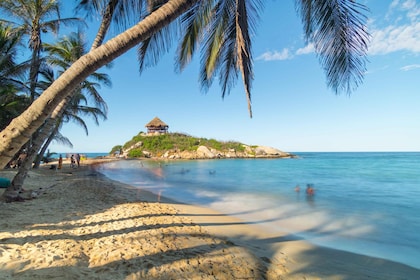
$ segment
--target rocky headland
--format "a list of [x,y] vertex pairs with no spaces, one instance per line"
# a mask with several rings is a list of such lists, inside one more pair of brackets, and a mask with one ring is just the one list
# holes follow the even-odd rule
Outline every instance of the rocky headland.
[[296,156],[290,153],[271,147],[255,145],[247,145],[242,143],[231,141],[226,142],[218,141],[213,139],[197,138],[188,135],[176,133],[171,133],[151,135],[141,133],[134,137],[123,146],[116,146],[113,150],[113,154],[119,157],[128,158],[134,158],[138,157],[168,159],[217,159],[240,158],[292,158]]

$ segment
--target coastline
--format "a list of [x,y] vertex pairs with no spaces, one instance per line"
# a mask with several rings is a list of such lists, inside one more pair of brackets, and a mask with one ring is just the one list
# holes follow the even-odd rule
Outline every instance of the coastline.
[[[56,277],[62,279],[84,278],[121,279],[242,279],[247,277],[251,279],[415,279],[419,277],[420,270],[394,262],[312,245],[287,233],[274,235],[261,231],[259,227],[199,206],[183,204],[110,179],[91,169],[92,165],[103,160],[88,160],[80,169],[71,169],[65,166],[63,170],[53,171],[44,166],[39,170],[31,171],[23,188],[39,192],[38,198],[20,203],[1,203],[0,262],[0,278],[26,279]],[[15,170],[1,170],[0,176],[10,178]]]

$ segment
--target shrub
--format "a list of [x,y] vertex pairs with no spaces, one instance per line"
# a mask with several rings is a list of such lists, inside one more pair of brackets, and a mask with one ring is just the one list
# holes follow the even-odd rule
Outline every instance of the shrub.
[[143,153],[142,149],[133,149],[128,152],[128,157],[133,157],[137,158],[138,157],[142,157],[144,156]]

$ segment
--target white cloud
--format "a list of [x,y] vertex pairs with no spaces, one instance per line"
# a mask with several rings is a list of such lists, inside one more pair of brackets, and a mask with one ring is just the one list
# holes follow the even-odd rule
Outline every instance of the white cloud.
[[413,64],[411,65],[407,65],[403,67],[399,68],[404,71],[409,71],[413,70],[418,69],[420,68],[420,64]]
[[420,16],[420,4],[418,4],[416,0],[395,0],[389,5],[388,13],[386,17],[387,20],[393,19],[393,22],[382,28],[372,28],[371,33],[372,37],[368,52],[373,55],[384,54],[399,51],[406,51],[414,53],[420,53],[420,22],[418,19]]
[[372,30],[372,39],[369,48],[369,53],[373,55],[380,54],[385,54],[397,51],[408,51],[416,53],[420,53],[420,22],[411,25],[393,26],[389,26],[383,29],[379,30]]
[[313,44],[308,44],[308,45],[302,48],[300,48],[295,51],[288,49],[290,48],[285,48],[281,51],[269,51],[264,53],[256,58],[256,60],[271,61],[276,61],[287,60],[291,59],[297,55],[304,55],[308,54],[313,53],[315,49]]
[[403,10],[407,11],[407,16],[412,22],[416,22],[418,18],[420,15],[420,7],[416,2],[416,0],[408,0],[403,3],[402,2],[402,6]]
[[390,8],[394,8],[398,6],[399,4],[399,0],[392,0],[394,1],[390,4]]
[[257,60],[271,61],[282,60],[287,60],[292,58],[294,56],[290,53],[289,49],[286,48],[279,52],[277,51],[269,51],[264,53],[258,57],[257,56]]
[[312,53],[315,51],[314,45],[312,43],[302,48],[300,48],[296,51],[296,55],[303,55],[307,54]]
[[[368,25],[373,27],[370,28],[371,40],[369,46],[369,55],[381,55],[399,51],[404,51],[416,54],[420,54],[420,20],[417,19],[420,17],[420,4],[415,0],[393,0],[390,5],[385,20],[389,24],[384,27],[374,26],[379,24],[377,20],[369,18]],[[257,57],[257,60],[270,61],[289,60],[296,56],[309,54],[316,52],[312,43],[295,51],[290,48],[285,48],[280,51],[268,51]],[[388,22],[392,19],[391,23]]]
[[[391,15],[400,12],[406,13],[406,15],[405,16],[413,22],[418,21],[417,19],[420,15],[420,6],[417,2],[416,0],[395,0],[390,4],[386,18],[388,18],[389,19]],[[400,17],[397,18],[400,19]]]

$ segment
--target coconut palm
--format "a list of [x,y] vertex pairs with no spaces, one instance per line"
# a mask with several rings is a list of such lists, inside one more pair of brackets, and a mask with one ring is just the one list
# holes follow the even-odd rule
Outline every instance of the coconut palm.
[[[59,131],[63,124],[67,122],[72,121],[83,127],[87,134],[89,129],[81,116],[92,116],[96,124],[99,124],[99,118],[106,119],[107,109],[106,103],[100,95],[97,89],[102,84],[109,86],[112,84],[106,74],[96,72],[91,75],[77,87],[74,90],[75,93],[66,97],[55,109],[52,115],[40,128],[27,151],[27,155],[12,182],[11,186],[7,189],[3,195],[8,200],[17,200],[16,191],[21,189],[25,178],[38,152],[43,144],[40,155],[44,154],[50,143],[56,136],[60,136]],[[85,44],[83,40],[83,34],[79,32],[71,35],[60,40],[55,44],[45,44],[44,48],[50,54],[46,60],[49,64],[58,67],[58,76],[76,60],[85,53]],[[37,85],[43,89],[47,88],[54,80],[54,72],[48,67],[43,67],[41,72],[44,79]],[[95,106],[88,106],[92,101]]]
[[20,43],[20,36],[14,32],[12,28],[1,23],[0,24],[0,129],[5,128],[9,124],[12,119],[20,115],[29,105],[29,101],[25,96],[21,94],[25,90],[25,86],[22,81],[25,71],[25,63],[17,64],[16,59],[17,48]]
[[2,88],[5,88],[11,86],[15,88],[19,91],[24,91],[24,86],[22,82],[23,76],[25,72],[25,63],[17,64],[17,52],[18,48],[21,44],[21,36],[10,26],[4,24],[0,22],[0,84]]
[[[34,162],[34,168],[39,166],[40,160],[50,144],[53,140],[71,147],[73,143],[66,137],[60,134],[60,130],[65,123],[73,122],[82,127],[88,136],[88,128],[83,117],[91,117],[94,121],[96,125],[99,125],[99,119],[105,120],[107,117],[107,105],[101,96],[98,91],[102,84],[106,86],[111,86],[111,82],[106,74],[96,72],[91,75],[78,87],[78,91],[68,103],[65,108],[61,116],[56,119],[54,127],[51,133],[43,145],[39,153],[38,159]],[[48,59],[45,61],[61,70],[57,71],[59,75],[70,66],[72,62],[85,53],[86,45],[83,39],[83,34],[79,33],[73,33],[69,36],[64,38],[55,44],[46,44],[45,49],[49,54]],[[46,67],[41,73],[43,77],[43,81],[39,83],[40,88],[45,89],[54,82],[54,73],[50,67]]]
[[[105,120],[108,108],[106,103],[97,90],[103,85],[110,87],[112,82],[105,73],[93,72],[74,90],[71,100],[62,116],[65,123],[72,119],[81,125],[85,129],[86,135],[88,132],[87,127],[80,116],[92,116],[97,126],[99,123],[99,117]],[[46,61],[49,65],[58,68],[58,76],[62,75],[71,65],[87,52],[87,48],[83,33],[79,32],[74,32],[58,41],[56,44],[45,44],[44,47],[49,55]],[[43,90],[47,89],[53,81],[50,77],[46,83],[41,84]],[[88,105],[93,102],[93,107]]]
[[60,24],[73,24],[80,21],[80,19],[74,18],[66,18],[62,19],[60,16],[60,6],[58,1],[54,0],[2,0],[0,3],[0,10],[5,14],[10,16],[11,20],[7,22],[13,25],[16,30],[20,33],[29,36],[29,47],[32,52],[31,59],[31,66],[29,75],[30,91],[31,100],[35,99],[37,94],[35,90],[37,81],[38,73],[41,61],[42,42],[42,38],[41,34],[49,32],[57,34],[59,30]]
[[[203,1],[196,8],[190,10],[182,16],[182,22],[186,25],[182,29],[184,33],[178,47],[178,70],[182,71],[191,60],[198,47],[202,47],[200,78],[203,89],[207,91],[212,84],[213,80],[217,75],[222,89],[222,97],[229,92],[235,83],[239,73],[241,74],[248,103],[249,114],[252,118],[251,101],[251,87],[253,78],[252,55],[252,44],[251,37],[255,29],[255,25],[263,8],[263,1],[259,0],[250,1],[240,0],[219,0],[217,1]],[[301,16],[307,42],[314,43],[316,51],[321,64],[326,71],[327,83],[337,94],[341,92],[351,93],[362,81],[366,66],[367,45],[369,38],[365,25],[367,19],[363,13],[367,11],[366,7],[353,1],[340,1],[336,0],[318,1],[296,0],[296,7]],[[151,53],[148,49],[155,37],[164,34],[160,31],[141,43],[138,53],[141,61],[140,70],[144,68],[144,61],[150,52],[148,65],[153,65],[157,62],[159,46],[153,45]],[[161,48],[164,40],[154,40],[160,42]]]
[[[27,141],[28,135],[32,134],[44,121],[57,105],[65,98],[70,95],[73,89],[91,73],[155,34],[188,11],[192,14],[196,11],[202,11],[207,7],[215,11],[223,11],[218,5],[228,3],[235,4],[227,15],[230,25],[235,18],[235,27],[228,30],[234,30],[235,34],[222,32],[220,22],[212,19],[209,23],[203,22],[203,31],[208,28],[215,38],[212,43],[208,44],[210,67],[206,67],[206,74],[214,74],[217,69],[225,69],[222,74],[232,76],[239,69],[243,77],[247,95],[250,100],[250,82],[252,78],[252,71],[249,34],[249,29],[247,24],[250,2],[256,3],[257,0],[234,0],[217,1],[217,6],[210,5],[216,1],[182,0],[160,1],[160,5],[136,25],[110,40],[105,44],[93,50],[78,60],[64,73],[20,116],[12,121],[10,125],[0,133],[0,164],[7,162],[16,151],[20,147]],[[328,84],[335,90],[352,89],[351,85],[358,85],[362,78],[364,70],[364,61],[368,36],[364,26],[365,18],[363,14],[365,7],[352,0],[295,0],[304,23],[306,38],[314,43],[322,64],[326,69]],[[223,56],[222,50],[228,49],[235,50],[236,60],[227,61],[228,56]],[[191,41],[188,45],[192,48],[186,52],[186,58],[192,55],[196,42]],[[234,42],[239,44],[236,46],[229,46]],[[210,19],[218,15],[210,15]],[[190,20],[193,24],[198,21]],[[191,36],[192,39],[199,36]],[[206,41],[212,42],[210,38]],[[220,31],[211,31],[216,29]]]
[[20,115],[30,104],[29,100],[26,96],[17,94],[16,89],[10,86],[0,87],[0,129],[5,128],[10,122],[14,118]]
[[79,12],[83,11],[86,12],[85,17],[89,18],[95,14],[100,14],[102,18],[100,26],[96,36],[91,47],[91,51],[102,44],[110,28],[111,23],[115,23],[116,29],[118,31],[123,31],[128,27],[137,23],[142,14],[144,5],[146,1],[132,0],[79,0],[75,10]]
[[[15,32],[20,35],[29,37],[29,48],[32,52],[30,61],[29,72],[29,79],[27,80],[30,102],[32,102],[38,95],[36,89],[38,78],[38,74],[41,63],[42,40],[41,34],[49,32],[57,35],[61,23],[66,25],[73,24],[81,20],[74,18],[70,18],[60,19],[60,6],[58,1],[54,0],[2,0],[0,3],[0,10],[5,15],[9,17],[8,20],[4,19],[0,19],[1,22],[5,22],[14,27]],[[26,143],[26,149],[29,149],[31,138],[31,136]]]

